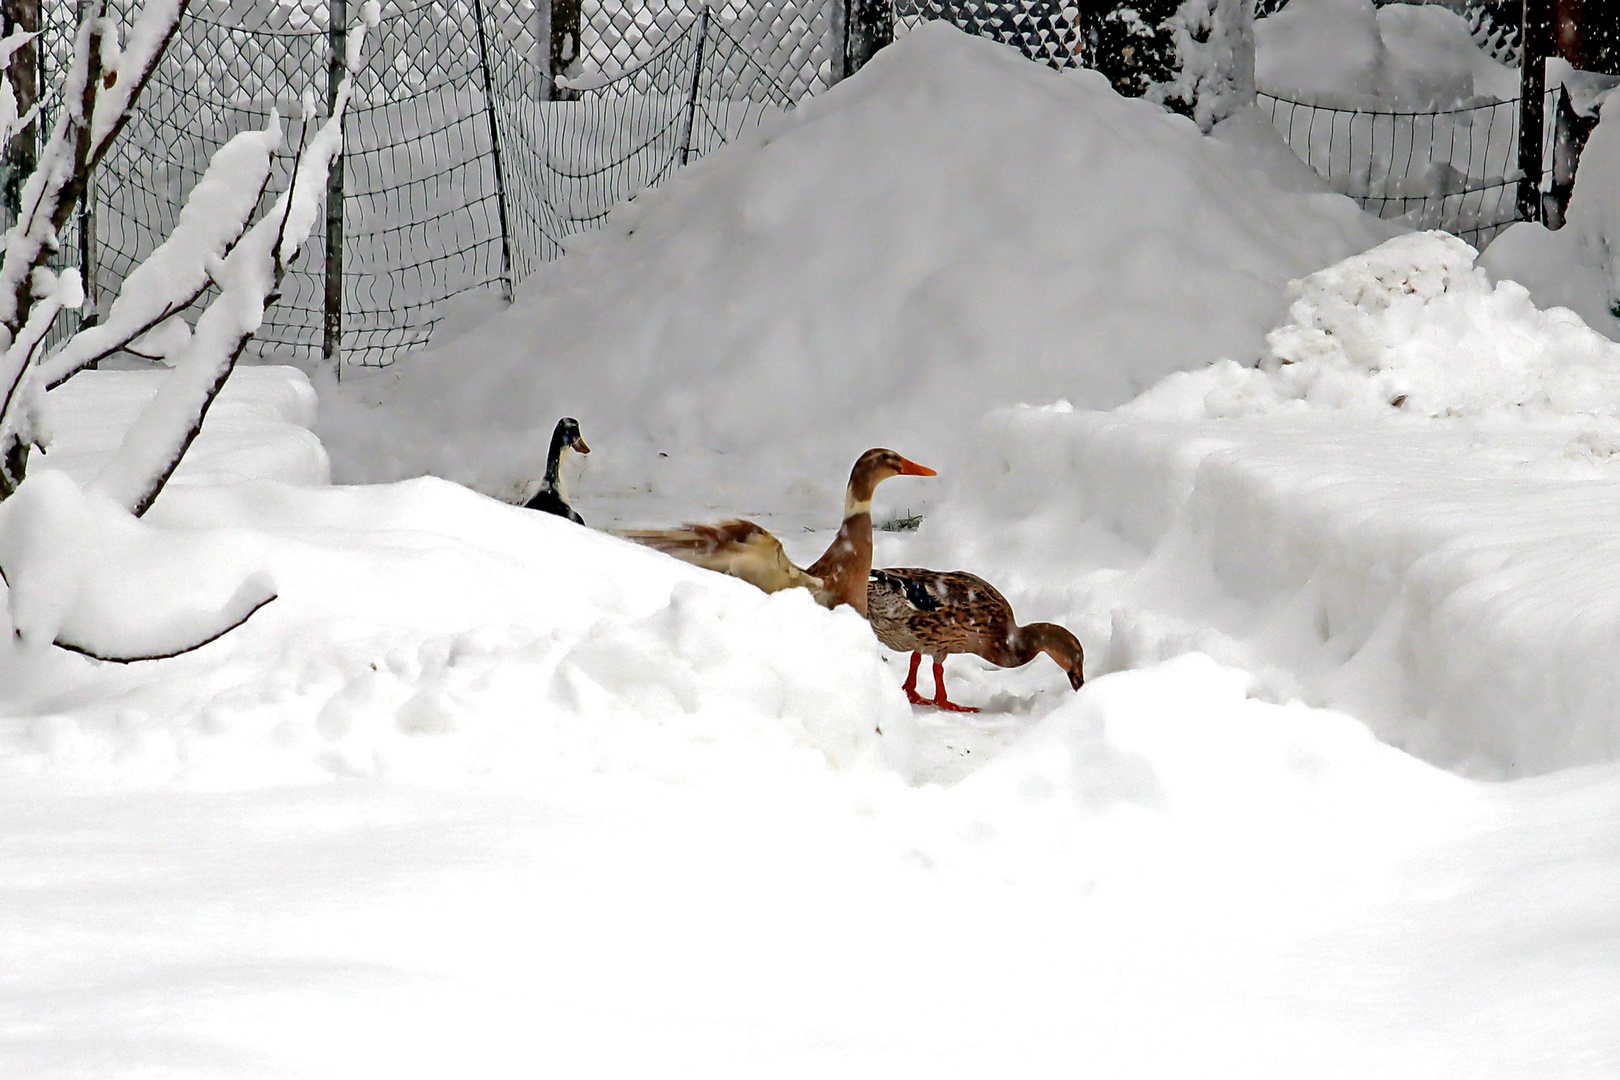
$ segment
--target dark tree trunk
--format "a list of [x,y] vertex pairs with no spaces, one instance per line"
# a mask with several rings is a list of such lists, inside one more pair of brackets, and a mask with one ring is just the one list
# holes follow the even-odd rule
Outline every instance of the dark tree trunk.
[[853,75],[882,48],[892,43],[894,34],[894,0],[846,0],[844,75]]
[[550,37],[549,48],[551,81],[549,95],[551,100],[576,100],[580,96],[578,91],[556,87],[555,78],[570,74],[570,69],[578,64],[581,47],[581,0],[550,0]]
[[1543,169],[1543,153],[1545,94],[1545,60],[1553,50],[1553,0],[1523,0],[1522,17],[1523,50],[1521,68],[1520,139],[1518,159],[1521,175],[1518,186],[1516,208],[1521,219],[1531,221],[1543,221],[1540,187]]
[[1553,20],[1553,53],[1569,62],[1575,69],[1586,70],[1584,39],[1583,12],[1583,0],[1553,0],[1554,7]]
[[[12,139],[4,154],[3,173],[0,177],[0,201],[14,218],[20,211],[21,188],[37,163],[39,122],[37,120]],[[19,114],[25,114],[39,100],[38,38],[13,53],[6,75],[15,95]],[[0,0],[0,11],[3,15],[3,36],[16,31],[39,32],[41,28],[41,0]]]
[[1163,26],[1177,11],[1180,0],[1138,0],[1132,3],[1115,0],[1080,0],[1080,23],[1084,54],[1083,63],[1105,75],[1117,93],[1140,98],[1151,86],[1167,82],[1174,76],[1177,56],[1172,36]]

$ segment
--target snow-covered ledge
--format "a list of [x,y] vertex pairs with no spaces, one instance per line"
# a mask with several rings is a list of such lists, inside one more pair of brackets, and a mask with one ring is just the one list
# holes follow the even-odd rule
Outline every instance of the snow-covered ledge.
[[[1148,664],[1187,651],[1208,651],[1258,673],[1257,694],[1343,709],[1371,724],[1389,741],[1443,764],[1491,775],[1537,773],[1620,758],[1620,679],[1613,657],[1620,627],[1620,347],[1591,330],[1570,310],[1536,308],[1521,285],[1489,281],[1461,240],[1438,233],[1403,236],[1294,284],[1289,320],[1268,336],[1269,353],[1256,368],[1227,361],[1168,379],[1133,403],[1107,414],[1054,407],[1004,410],[988,418],[988,441],[1002,450],[993,482],[966,485],[961,513],[1016,548],[1023,535],[1084,537],[1103,529],[1141,550],[1144,560],[1078,587],[1076,616],[1113,629],[1109,650],[1097,655],[1098,673]],[[1086,553],[1078,541],[1063,557],[1083,572]]]
[[[326,452],[312,431],[317,409],[317,396],[306,374],[290,366],[238,366],[214,402],[205,424],[170,483],[180,485],[216,484],[267,478],[300,485],[324,485],[330,481],[330,467]],[[49,452],[38,459],[40,465],[65,472],[82,484],[89,483],[117,450],[126,432],[169,374],[167,368],[144,371],[84,371],[46,395],[46,417],[51,429]]]

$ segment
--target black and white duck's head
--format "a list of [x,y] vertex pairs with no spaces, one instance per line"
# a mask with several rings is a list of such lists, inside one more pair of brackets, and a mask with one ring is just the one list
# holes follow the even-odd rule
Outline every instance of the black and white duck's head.
[[559,451],[565,448],[587,455],[591,450],[582,438],[578,421],[572,417],[564,417],[559,420],[554,432],[552,442],[553,449]]

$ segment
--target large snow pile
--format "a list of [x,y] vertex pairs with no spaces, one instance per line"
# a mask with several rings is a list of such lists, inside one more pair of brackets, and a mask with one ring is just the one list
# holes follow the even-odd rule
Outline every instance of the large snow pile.
[[920,460],[958,452],[961,434],[987,406],[1062,396],[1101,408],[1122,402],[1167,372],[1254,350],[1278,314],[1283,283],[1391,235],[1342,197],[1280,190],[1254,168],[1258,157],[1202,137],[1190,123],[1143,102],[1121,99],[1092,71],[1053,72],[1001,46],[934,23],[905,36],[861,74],[613,211],[602,230],[570,240],[570,254],[531,279],[513,309],[483,327],[326,400],[321,430],[340,477],[374,479],[432,472],[507,498],[536,476],[556,417],[578,416],[593,446],[594,485],[646,484],[656,452],[723,451],[728,483],[760,474],[837,477],[866,445],[891,445]]
[[1518,93],[1518,72],[1496,62],[1473,43],[1466,21],[1443,4],[1387,4],[1375,7],[1371,0],[1293,0],[1282,11],[1256,22],[1256,80],[1263,91],[1314,105],[1394,111],[1425,111],[1449,109],[1479,102],[1513,99]]
[[[1,758],[7,770],[87,771],[221,784],[388,772],[464,775],[468,769],[538,771],[566,753],[604,755],[617,761],[656,761],[673,731],[681,745],[714,737],[816,748],[838,762],[852,762],[879,744],[882,725],[895,763],[904,769],[908,711],[864,621],[850,611],[827,613],[799,591],[773,596],[547,515],[507,507],[443,481],[423,479],[374,489],[299,488],[268,481],[166,493],[145,519],[168,539],[114,533],[96,573],[123,575],[122,590],[90,583],[78,603],[105,607],[144,590],[207,592],[234,560],[214,551],[207,573],[186,577],[180,558],[231,538],[235,560],[272,578],[280,596],[240,628],[195,653],[157,664],[111,667],[59,652],[13,649],[0,658],[7,709],[35,719],[9,733]],[[14,534],[36,502],[19,496],[0,505],[0,531],[9,547],[45,559]],[[109,628],[140,645],[139,610],[115,612]],[[21,616],[69,618],[49,596],[29,596]],[[58,712],[49,704],[70,689],[77,706]]]

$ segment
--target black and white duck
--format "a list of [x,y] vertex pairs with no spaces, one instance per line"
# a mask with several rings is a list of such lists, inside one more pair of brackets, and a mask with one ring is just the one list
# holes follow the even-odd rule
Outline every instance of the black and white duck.
[[577,420],[571,417],[564,417],[558,421],[551,440],[544,477],[537,493],[524,504],[525,508],[565,517],[578,524],[585,524],[583,518],[569,504],[561,469],[564,456],[570,449],[586,455],[591,451],[582,438]]

